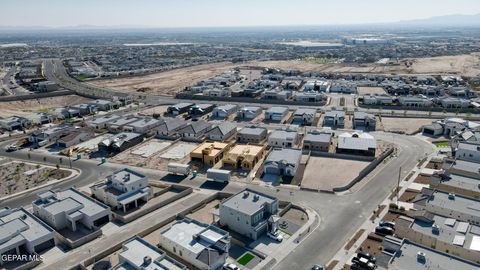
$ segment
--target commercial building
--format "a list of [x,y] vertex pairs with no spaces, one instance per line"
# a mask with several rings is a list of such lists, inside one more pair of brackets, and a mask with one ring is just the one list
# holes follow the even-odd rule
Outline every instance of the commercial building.
[[227,105],[222,105],[214,108],[212,114],[213,117],[218,118],[226,118],[233,114],[237,112],[238,108],[238,106],[234,104],[225,104]]
[[159,242],[162,248],[172,253],[201,270],[212,270],[219,269],[224,265],[227,258],[231,239],[229,233],[213,225],[204,224],[194,220],[188,219],[184,219],[174,223],[167,229],[161,232]]
[[136,236],[122,244],[122,248],[118,255],[119,264],[112,269],[119,270],[152,270],[159,269],[166,270],[186,270],[187,267],[167,255],[164,251],[157,247],[148,243],[148,242],[137,236]]
[[315,119],[316,115],[316,109],[302,108],[298,108],[294,113],[292,121],[293,124],[306,125],[312,125]]
[[[0,255],[9,254],[14,254],[18,255],[25,254],[32,254],[39,253],[55,246],[56,244],[55,236],[56,232],[52,228],[23,208],[16,209],[2,208],[0,211]],[[0,256],[0,265],[7,263],[3,260],[3,256]]]
[[55,190],[51,190],[37,195],[38,199],[33,202],[33,213],[38,217],[58,231],[65,229],[75,232],[83,227],[94,231],[111,220],[111,213],[109,207],[91,198],[74,188],[71,188],[63,191]]
[[293,177],[296,175],[297,170],[299,166],[302,155],[302,151],[298,149],[273,149],[270,153],[266,158],[264,164],[264,173],[282,176]]
[[229,165],[236,169],[242,168],[243,169],[249,170],[253,169],[256,164],[261,160],[264,154],[265,148],[264,146],[254,145],[236,145],[232,147],[224,157],[222,161],[224,166]]
[[255,118],[261,114],[262,113],[262,109],[261,107],[249,106],[244,106],[246,107],[242,107],[237,113],[237,118],[243,120],[250,120]]
[[229,122],[224,122],[216,126],[207,132],[208,139],[216,141],[223,141],[228,139],[234,136],[237,132],[237,125],[233,123]]
[[356,154],[364,155],[369,156],[374,156],[376,151],[376,139],[371,135],[367,133],[350,133],[346,132],[338,136],[337,153]]
[[218,162],[221,160],[226,152],[230,147],[230,143],[212,142],[205,142],[196,148],[190,153],[190,157],[192,161],[197,161],[201,162],[206,165],[210,166],[214,166]]
[[268,132],[266,128],[251,126],[253,127],[245,127],[240,130],[237,135],[237,140],[241,143],[251,143],[258,144],[262,142],[267,138],[267,134]]
[[338,127],[342,127],[344,126],[345,116],[345,112],[343,111],[326,111],[324,115],[323,121],[323,125],[326,126]]
[[116,153],[121,152],[129,148],[142,142],[143,140],[143,136],[142,134],[127,132],[123,132],[118,134],[111,136],[98,143],[98,150],[108,152]]
[[294,147],[298,142],[298,132],[295,130],[291,129],[288,129],[284,130],[273,130],[268,138],[268,145],[274,147],[280,147],[287,148]]
[[303,149],[313,151],[317,151],[328,152],[330,147],[332,138],[332,134],[330,133],[324,133],[319,130],[313,130],[309,132],[308,132],[304,138],[303,143]]
[[279,203],[277,198],[252,190],[248,188],[232,196],[221,203],[219,209],[220,219],[219,223],[240,234],[252,239],[256,240],[269,229],[276,229],[277,223],[268,221],[272,216],[277,215]]
[[288,108],[286,107],[275,107],[275,106],[270,108],[265,111],[265,120],[281,122],[286,116],[288,112]]
[[148,178],[144,175],[138,172],[126,168],[115,171],[112,175],[107,176],[106,180],[91,186],[90,189],[94,197],[99,200],[115,209],[120,209],[125,212],[130,208],[137,208],[139,201],[146,202],[153,197],[153,191],[148,182]]

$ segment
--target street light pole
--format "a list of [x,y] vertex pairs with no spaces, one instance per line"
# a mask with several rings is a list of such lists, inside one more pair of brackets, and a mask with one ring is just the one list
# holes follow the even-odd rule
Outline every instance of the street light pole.
[[401,175],[402,167],[400,166],[398,174],[397,187],[396,195],[397,205],[399,201],[399,197],[400,185]]

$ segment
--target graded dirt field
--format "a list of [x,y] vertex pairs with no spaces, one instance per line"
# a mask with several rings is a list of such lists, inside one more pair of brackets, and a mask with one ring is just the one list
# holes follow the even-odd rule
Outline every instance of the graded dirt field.
[[420,129],[424,125],[431,124],[435,119],[421,118],[406,118],[386,117],[382,117],[381,125],[383,126],[384,131],[388,132],[392,132],[392,131],[396,132],[403,131],[407,134],[410,134]]
[[20,101],[0,102],[0,117],[8,117],[14,115],[20,116],[24,116],[29,114],[33,112],[45,111],[49,108],[60,107],[68,105],[74,105],[89,102],[93,100],[75,95],[66,95],[68,96],[63,96],[47,98],[35,99]]
[[[480,75],[480,53],[467,55],[405,59],[394,65],[389,65],[374,63],[368,64],[336,63],[318,63],[300,60],[258,61],[254,61],[236,64],[229,62],[212,63],[177,69],[145,75],[120,78],[94,80],[88,83],[125,92],[137,92],[140,88],[144,93],[156,95],[167,95],[172,96],[184,89],[185,87],[193,85],[197,81],[204,80],[236,67],[265,67],[285,69],[296,69],[302,71],[310,71],[340,73],[367,73],[390,74],[412,74],[416,73],[425,74],[437,74],[454,73],[466,76],[476,76]],[[412,62],[412,67],[407,68],[404,63],[405,61]]]
[[146,90],[143,92],[147,94],[164,95],[172,96],[186,87],[191,85],[198,81],[213,77],[225,71],[239,66],[230,62],[221,62],[217,63],[207,64],[183,68],[140,76],[101,80],[92,81],[89,83],[125,92],[132,92],[142,88]]
[[380,94],[386,94],[385,89],[384,91],[383,87],[357,87],[358,95],[363,96],[361,95],[371,94],[375,95],[376,94],[382,95]]
[[[370,163],[366,161],[362,161],[342,159],[323,157],[310,157],[305,170],[301,186],[306,188],[324,190],[331,190],[336,187],[341,187],[346,185],[358,175],[360,171]],[[350,168],[347,170],[341,169],[343,168]]]

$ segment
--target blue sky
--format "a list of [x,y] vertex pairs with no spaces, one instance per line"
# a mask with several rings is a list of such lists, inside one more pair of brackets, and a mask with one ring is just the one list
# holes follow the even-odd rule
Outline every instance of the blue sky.
[[80,1],[68,0],[2,0],[0,4],[0,26],[74,26],[78,25],[123,26],[172,27],[213,26],[247,26],[353,24],[387,22],[424,18],[435,16],[455,14],[475,14],[480,13],[480,0],[155,0],[84,0]]

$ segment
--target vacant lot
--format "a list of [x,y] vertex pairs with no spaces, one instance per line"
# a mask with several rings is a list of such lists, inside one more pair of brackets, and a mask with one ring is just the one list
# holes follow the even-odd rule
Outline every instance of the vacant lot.
[[386,93],[384,89],[381,87],[357,87],[358,95],[375,94],[384,94]]
[[93,100],[86,98],[74,95],[66,95],[68,96],[63,96],[47,98],[35,99],[22,101],[2,102],[0,104],[0,117],[6,117],[14,115],[23,116],[27,115],[33,112],[45,111],[50,108],[56,107],[60,107],[68,105],[74,105],[89,102]]
[[46,167],[39,164],[26,163],[22,162],[11,162],[0,166],[0,183],[0,196],[4,196],[12,194],[32,188],[46,183],[51,180],[58,180],[69,176],[72,172],[51,167]]
[[453,73],[458,74],[464,76],[472,77],[480,75],[480,53],[473,53],[475,54],[452,56],[445,56],[425,58],[419,58],[413,59],[412,73]]
[[416,118],[404,118],[386,117],[382,117],[381,125],[382,124],[385,132],[399,132],[403,131],[407,134],[410,134],[420,129],[424,125],[431,124],[434,119]]
[[219,63],[206,64],[162,72],[141,76],[92,81],[89,83],[118,90],[124,92],[136,91],[139,89],[144,89],[146,94],[164,95],[168,95],[172,96],[186,87],[191,85],[198,81],[207,79],[239,65],[228,62],[221,62]]
[[[362,161],[322,157],[311,157],[306,167],[303,179],[301,185],[303,187],[312,189],[329,190],[338,187],[345,186],[357,176],[361,170],[365,168],[370,162]],[[343,169],[348,167],[348,170]]]

